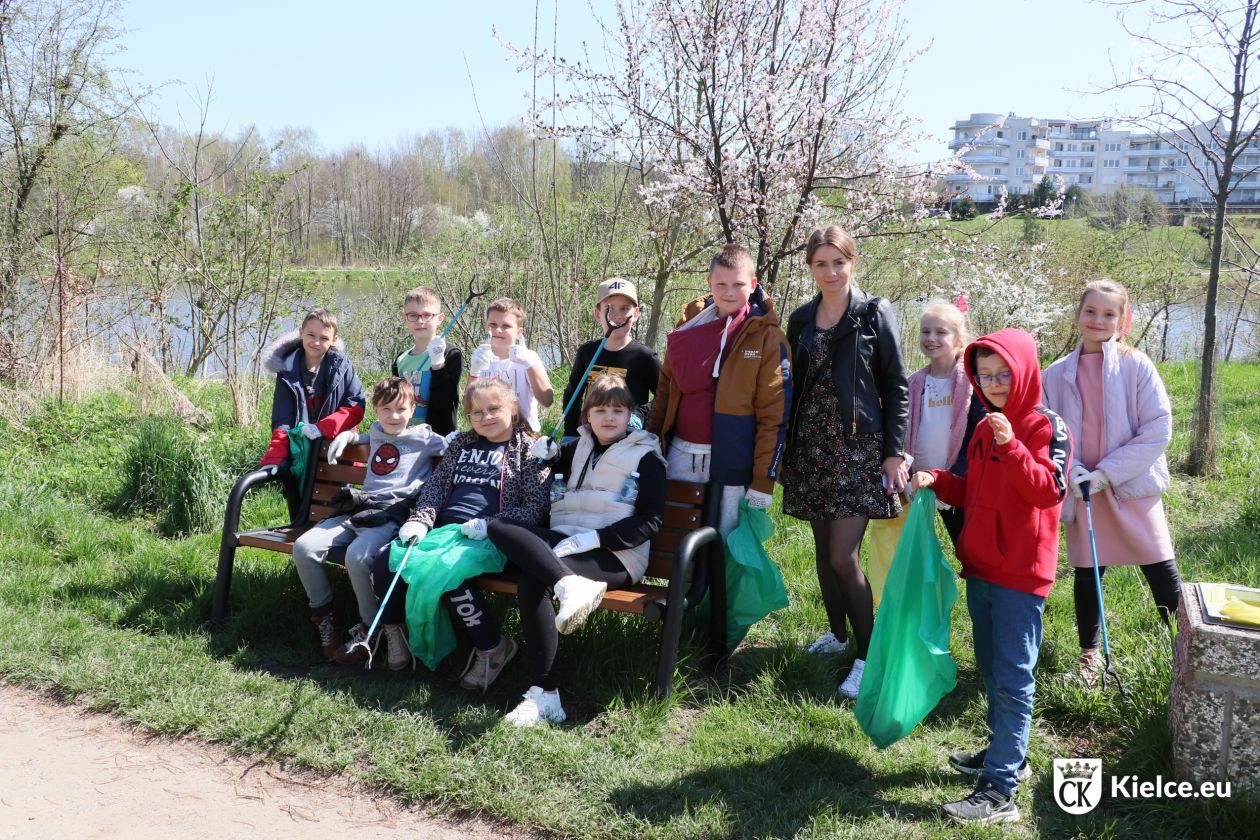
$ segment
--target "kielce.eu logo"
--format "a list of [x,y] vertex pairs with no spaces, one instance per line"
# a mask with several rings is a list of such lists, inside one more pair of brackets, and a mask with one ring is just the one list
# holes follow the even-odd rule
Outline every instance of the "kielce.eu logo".
[[1103,791],[1102,774],[1102,759],[1056,758],[1053,761],[1053,793],[1055,801],[1061,809],[1070,814],[1079,815],[1085,814],[1093,810],[1099,802]]

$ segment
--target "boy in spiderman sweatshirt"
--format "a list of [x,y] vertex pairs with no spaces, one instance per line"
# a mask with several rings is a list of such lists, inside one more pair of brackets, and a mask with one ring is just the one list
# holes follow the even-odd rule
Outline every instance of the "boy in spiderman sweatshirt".
[[1020,816],[1013,799],[1019,783],[1031,774],[1026,758],[1035,689],[1034,670],[1041,642],[1044,600],[1054,581],[1058,555],[1060,506],[1066,492],[1071,443],[1065,422],[1041,404],[1042,384],[1034,338],[1022,330],[1007,328],[978,339],[966,349],[966,372],[989,414],[977,425],[967,452],[968,472],[962,477],[941,469],[919,472],[912,477],[915,490],[932,486],[941,502],[964,509],[967,517],[956,549],[965,579],[968,610],[972,620],[975,658],[988,698],[989,745],[978,752],[955,752],[948,761],[956,770],[979,778],[974,792],[962,800],[943,805],[944,814],[958,821],[981,824],[1018,821]]

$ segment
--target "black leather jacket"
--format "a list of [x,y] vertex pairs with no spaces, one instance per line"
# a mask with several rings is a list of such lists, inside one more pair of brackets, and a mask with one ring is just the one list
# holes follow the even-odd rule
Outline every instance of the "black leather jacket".
[[[896,314],[886,299],[870,296],[853,285],[848,309],[841,321],[832,351],[832,377],[839,399],[842,423],[847,434],[883,432],[883,457],[902,456],[909,416],[907,380],[899,344]],[[808,375],[814,336],[816,312],[821,299],[820,294],[790,315],[786,330],[798,387],[794,388],[789,442],[794,435],[797,415],[802,400],[808,399],[817,378]]]

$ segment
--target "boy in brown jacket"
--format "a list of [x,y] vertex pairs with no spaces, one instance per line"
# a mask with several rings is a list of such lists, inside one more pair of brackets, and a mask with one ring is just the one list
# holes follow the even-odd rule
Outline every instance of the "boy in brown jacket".
[[738,500],[745,497],[752,507],[769,508],[786,437],[791,396],[791,366],[788,345],[772,307],[756,280],[754,259],[745,248],[732,244],[725,246],[712,258],[708,280],[710,294],[689,302],[675,330],[667,335],[667,350],[647,430],[660,436],[667,456],[667,476],[672,479],[704,482],[711,479],[724,486],[719,530],[726,535],[738,524]]

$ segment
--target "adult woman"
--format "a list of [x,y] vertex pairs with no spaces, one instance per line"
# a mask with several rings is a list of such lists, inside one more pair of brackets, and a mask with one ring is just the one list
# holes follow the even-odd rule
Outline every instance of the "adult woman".
[[838,692],[850,698],[857,695],[874,622],[871,589],[859,565],[859,548],[869,519],[894,517],[901,510],[897,493],[905,487],[908,476],[902,452],[908,421],[908,392],[893,310],[885,300],[861,292],[852,279],[859,256],[854,238],[836,225],[813,231],[806,245],[806,260],[819,293],[789,317],[787,332],[796,380],[783,476],[785,514],[811,522],[819,581],[831,631],[809,646],[811,652],[840,652],[848,646],[846,616],[853,626],[856,660]]

